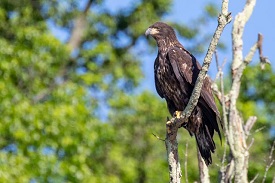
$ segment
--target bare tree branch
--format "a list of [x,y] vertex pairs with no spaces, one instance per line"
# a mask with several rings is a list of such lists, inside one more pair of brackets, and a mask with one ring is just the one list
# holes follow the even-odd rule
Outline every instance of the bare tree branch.
[[273,154],[275,146],[275,142],[274,140],[270,151],[270,152],[267,162],[267,164],[265,170],[264,176],[262,182],[263,183],[265,182],[268,170],[269,170],[275,161],[273,157]]
[[178,150],[177,135],[178,127],[174,125],[174,126],[171,125],[169,121],[166,124],[166,139],[165,141],[167,153],[169,167],[170,183],[180,183],[181,175],[182,177],[178,154]]
[[198,146],[197,148],[197,152],[198,162],[199,172],[200,182],[205,183],[210,183],[209,173],[208,168],[205,163],[199,151]]
[[224,146],[224,150],[222,160],[220,171],[220,183],[225,183],[225,174],[226,168],[225,164],[226,160],[226,156],[227,142],[227,138],[226,141],[223,146]]
[[242,40],[245,25],[249,19],[253,11],[254,7],[256,3],[256,0],[247,0],[245,5],[243,11],[237,14],[235,18],[235,20],[233,24],[232,36],[233,42],[233,50],[232,48],[233,54],[232,73],[234,78],[234,76],[236,71],[242,63],[243,61],[242,51],[243,49],[243,38]]
[[[245,5],[243,11],[239,13],[236,17],[233,25],[232,36],[233,41],[232,45],[233,57],[233,61],[231,69],[232,73],[232,86],[230,91],[229,116],[229,121],[226,127],[226,135],[230,149],[234,162],[234,182],[241,182],[245,183],[248,182],[247,174],[248,170],[248,162],[249,154],[248,149],[251,147],[247,147],[246,141],[250,131],[252,127],[256,121],[256,117],[250,117],[245,125],[237,109],[236,104],[238,96],[240,91],[241,79],[243,72],[247,65],[251,62],[254,55],[257,49],[261,48],[262,42],[261,36],[260,38],[259,36],[257,41],[251,48],[247,55],[243,60],[243,42],[242,38],[244,30],[245,25],[250,17],[256,4],[256,0],[247,0]],[[252,143],[249,145],[252,145],[253,141],[252,139]]]
[[258,36],[258,43],[257,45],[259,53],[260,58],[261,68],[262,70],[265,69],[265,65],[267,64],[271,64],[267,57],[263,56],[263,47],[262,49],[263,38],[262,34],[259,33]]
[[[228,122],[227,118],[228,112],[228,108],[226,108],[226,101],[224,90],[223,73],[222,69],[219,65],[218,60],[217,62],[217,66],[219,75],[221,91],[220,94],[221,95],[222,117],[223,127],[225,131],[228,131]],[[222,165],[220,169],[220,175],[221,173],[220,182],[223,183],[224,183],[226,178],[225,172],[226,170],[225,164],[226,158],[226,152],[227,138],[225,138],[224,149],[224,151],[222,161]],[[225,135],[227,134],[226,132]]]
[[151,134],[156,137],[158,140],[164,141],[166,140],[162,139],[157,135],[153,133]]
[[188,142],[186,142],[185,158],[184,166],[185,174],[185,182],[188,183],[188,170],[187,166],[188,152]]
[[79,47],[83,37],[85,29],[87,23],[86,18],[88,11],[91,6],[93,2],[93,0],[89,0],[86,5],[83,12],[75,19],[73,28],[70,39],[69,40],[68,44],[71,48],[73,51]]
[[250,132],[250,131],[254,125],[257,119],[257,117],[255,116],[250,116],[245,125],[244,128],[246,134],[246,138],[249,136]]
[[254,142],[254,138],[253,137],[248,147],[246,148],[249,149],[252,147],[252,146]]
[[[221,66],[219,64],[218,55],[216,50],[215,52],[215,56],[217,72],[215,79],[215,81],[219,79],[220,79],[220,84],[223,89],[224,91],[223,81],[223,71],[222,71],[224,66],[226,62],[226,60],[225,58]],[[225,92],[223,91],[222,93],[218,88],[218,86],[214,81],[211,86],[211,88],[214,94],[217,98],[222,106],[224,105],[222,105],[223,101],[225,104],[229,99],[229,97],[223,93]]]
[[254,181],[258,178],[259,174],[255,174],[257,175],[250,181],[250,183],[254,183]]
[[232,180],[235,174],[234,170],[235,162],[233,158],[232,159],[232,155],[230,152],[230,162],[227,167],[226,169],[225,176],[225,183],[232,182]]

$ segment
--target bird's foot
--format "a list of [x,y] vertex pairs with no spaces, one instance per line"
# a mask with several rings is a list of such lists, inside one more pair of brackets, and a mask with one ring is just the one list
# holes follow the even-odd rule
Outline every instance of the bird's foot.
[[183,111],[175,111],[173,115],[174,118],[182,120],[183,119],[184,120],[181,126],[182,127],[187,128],[188,123],[188,119],[185,119],[183,115]]
[[186,128],[187,128],[187,126],[188,122],[184,122],[181,126],[181,127]]
[[181,117],[182,111],[175,111],[173,116],[177,118],[178,119]]

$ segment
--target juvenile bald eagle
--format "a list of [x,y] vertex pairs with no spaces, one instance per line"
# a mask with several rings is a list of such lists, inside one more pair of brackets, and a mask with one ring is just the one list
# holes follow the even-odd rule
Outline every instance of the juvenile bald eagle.
[[[177,39],[174,30],[166,24],[161,22],[156,22],[147,29],[145,35],[150,35],[156,40],[158,48],[158,54],[154,64],[155,86],[160,97],[165,98],[170,114],[174,116],[180,111],[183,111],[187,104],[192,93],[196,80],[201,69],[201,67],[199,63],[193,55],[185,49]],[[221,136],[218,123],[220,121],[219,112],[216,106],[211,88],[211,81],[207,76],[204,81],[199,100],[197,106],[196,106],[184,127],[188,130],[191,135],[195,135],[196,141],[201,155],[205,161],[206,165],[212,164],[211,152],[214,153],[215,148],[215,144],[213,140],[214,130],[218,133],[221,140]]]

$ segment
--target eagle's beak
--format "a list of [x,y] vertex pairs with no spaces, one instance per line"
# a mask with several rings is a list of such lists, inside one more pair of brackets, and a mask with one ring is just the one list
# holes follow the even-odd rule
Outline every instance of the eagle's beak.
[[149,36],[152,30],[152,28],[148,28],[145,33],[146,36]]
[[148,28],[145,33],[146,36],[151,35],[153,35],[159,33],[159,31],[155,28]]

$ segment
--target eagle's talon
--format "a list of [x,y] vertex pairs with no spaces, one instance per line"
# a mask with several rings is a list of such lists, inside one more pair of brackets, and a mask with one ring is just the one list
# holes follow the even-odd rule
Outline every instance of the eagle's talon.
[[184,122],[181,126],[181,127],[186,128],[187,128],[187,122]]
[[182,112],[180,111],[175,111],[174,115],[178,120],[181,116]]

